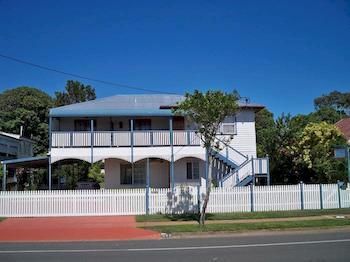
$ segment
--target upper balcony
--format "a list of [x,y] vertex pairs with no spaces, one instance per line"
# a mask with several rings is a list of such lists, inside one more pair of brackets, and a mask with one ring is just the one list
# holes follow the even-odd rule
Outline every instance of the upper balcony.
[[[183,117],[177,116],[170,117],[96,117],[88,119],[86,118],[52,118],[50,137],[52,148],[89,147],[126,147],[171,146],[200,146],[201,140],[196,131],[196,126],[192,123]],[[236,129],[234,123],[223,123],[221,132],[226,133],[231,132],[230,134],[234,133]]]
[[[185,120],[183,117],[136,117],[97,117],[88,119],[84,118],[56,118],[52,120],[51,135],[51,147],[97,147],[120,147],[143,146],[170,146],[172,140],[174,145],[200,145],[200,139],[194,130],[194,125]],[[171,134],[170,130],[173,130],[173,136],[171,141]]]
[[[51,147],[57,148],[78,147],[129,147],[133,146],[137,147],[158,146],[171,146],[171,134],[170,130],[136,130],[134,131],[60,131],[53,131],[51,135],[52,139]],[[199,146],[201,142],[200,138],[194,130],[174,130],[172,141],[174,146]]]

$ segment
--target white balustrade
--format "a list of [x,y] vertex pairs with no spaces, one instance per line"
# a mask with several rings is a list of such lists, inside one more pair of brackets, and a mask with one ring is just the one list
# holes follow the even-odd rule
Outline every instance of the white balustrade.
[[189,144],[192,145],[200,145],[201,143],[201,139],[199,135],[196,131],[189,131]]
[[266,158],[258,158],[253,160],[254,162],[254,173],[257,174],[267,174],[268,172],[268,162]]
[[130,146],[131,144],[131,133],[128,131],[119,131],[117,132],[113,132],[113,146]]
[[147,146],[151,145],[151,132],[149,131],[134,131],[134,138],[133,143],[134,141],[134,146]]
[[52,132],[52,146],[55,147],[69,147],[71,144],[71,133],[69,132]]
[[97,131],[95,132],[94,133],[94,146],[111,146],[111,142],[112,138],[111,136],[111,132],[105,132]]
[[[91,131],[54,131],[52,134],[52,147],[87,147],[91,146]],[[93,131],[93,145],[99,147],[108,147],[131,146],[131,131]],[[152,130],[140,131],[138,130],[133,132],[133,146],[170,146],[170,130]],[[200,146],[201,142],[199,135],[194,131],[185,131],[175,130],[173,133],[173,145],[177,146],[196,145]]]
[[72,138],[73,140],[72,145],[75,147],[84,147],[91,146],[91,132],[87,131],[88,132],[72,132]]
[[188,133],[185,131],[173,131],[173,145],[186,145],[190,144],[188,142]]
[[170,132],[168,131],[152,131],[153,133],[153,145],[156,146],[163,146],[170,145]]

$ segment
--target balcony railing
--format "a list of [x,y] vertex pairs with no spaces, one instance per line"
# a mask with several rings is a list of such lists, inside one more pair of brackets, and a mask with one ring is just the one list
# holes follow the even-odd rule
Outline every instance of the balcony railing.
[[[170,130],[150,130],[148,131],[136,131],[132,132],[128,131],[95,131],[92,133],[93,137],[91,137],[91,132],[89,131],[84,132],[78,131],[52,131],[52,147],[89,147],[93,144],[94,147],[110,147],[151,146],[170,146],[171,142]],[[173,132],[173,146],[199,146],[201,142],[200,138],[194,130],[177,130]]]

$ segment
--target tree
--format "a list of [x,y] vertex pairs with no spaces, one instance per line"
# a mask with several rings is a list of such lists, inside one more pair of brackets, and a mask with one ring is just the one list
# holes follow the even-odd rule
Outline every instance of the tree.
[[200,217],[200,224],[204,225],[205,219],[205,215],[210,193],[212,177],[211,172],[211,161],[209,157],[209,151],[213,148],[217,148],[216,138],[220,125],[227,116],[234,115],[238,109],[238,96],[237,92],[229,93],[224,93],[220,91],[207,91],[205,94],[195,89],[194,94],[186,93],[184,100],[178,104],[174,111],[176,114],[180,114],[185,116],[198,125],[200,137],[206,150],[206,170],[208,170],[208,174],[206,188],[206,193]]
[[57,184],[60,184],[60,179],[64,180],[65,185],[64,186],[68,189],[75,189],[76,187],[77,182],[82,181],[87,181],[88,179],[88,174],[91,167],[91,164],[88,162],[80,160],[71,160],[67,161],[67,162],[63,160],[62,162],[55,163],[53,168],[52,175],[53,180],[57,181]]
[[62,106],[76,103],[83,102],[96,99],[95,89],[93,88],[89,85],[85,85],[77,81],[72,80],[68,80],[65,87],[65,91],[61,92],[55,92],[55,96],[54,103],[56,107],[58,106]]
[[257,153],[258,157],[264,157],[267,155],[273,155],[274,153],[275,146],[276,128],[275,122],[272,113],[266,109],[263,109],[256,113],[256,118],[255,124],[256,128],[257,146]]
[[91,165],[91,166],[88,173],[88,178],[93,180],[95,182],[99,183],[101,187],[104,182],[104,173],[102,173],[102,165],[103,165],[101,161],[100,161]]
[[308,172],[309,176],[304,178],[309,180],[306,182],[333,182],[339,179],[344,179],[345,173],[345,168],[344,161],[333,159],[333,152],[334,146],[345,144],[345,141],[340,132],[334,125],[324,122],[319,123],[311,123],[306,126],[298,137],[298,139],[296,143],[290,147],[291,153],[293,156],[293,163],[301,168],[299,169]]
[[13,89],[7,90],[0,94],[0,130],[5,132],[16,133],[20,133],[20,127],[23,126],[24,132],[23,136],[30,138],[35,142],[33,150],[35,154],[44,154],[47,152],[48,144],[48,116],[49,108],[52,107],[52,98],[44,92],[38,89],[29,87],[19,87]]
[[323,95],[314,99],[314,105],[316,109],[317,110],[325,107],[332,108],[339,112],[344,113],[348,115],[350,114],[350,92],[344,92],[344,93],[337,91],[333,91],[326,95]]

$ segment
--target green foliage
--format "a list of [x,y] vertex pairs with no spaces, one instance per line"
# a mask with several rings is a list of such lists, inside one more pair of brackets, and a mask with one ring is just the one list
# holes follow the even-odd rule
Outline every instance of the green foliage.
[[337,91],[333,91],[326,95],[323,95],[314,99],[314,104],[316,109],[327,108],[332,108],[339,112],[344,113],[348,115],[350,114],[350,92],[344,92],[344,93]]
[[65,187],[68,189],[75,189],[76,187],[76,183],[79,181],[87,181],[88,179],[88,175],[91,164],[87,162],[79,160],[66,160],[68,161],[59,162],[53,165],[52,178],[53,176],[53,184],[59,184],[61,178],[65,181]]
[[275,122],[272,113],[266,109],[262,109],[261,111],[257,112],[256,116],[256,120],[255,124],[256,124],[257,147],[257,153],[258,157],[264,157],[267,155],[273,154],[275,145],[276,127]]
[[103,163],[101,162],[95,162],[90,168],[88,174],[88,178],[100,184],[100,185],[104,183],[104,174],[101,170],[103,166]]
[[341,169],[345,169],[342,162],[333,158],[333,154],[334,146],[337,145],[345,144],[345,141],[340,132],[334,125],[323,122],[318,123],[311,123],[306,126],[298,137],[297,141],[290,147],[290,151],[293,156],[293,161],[297,167],[298,166],[309,171],[311,182],[334,182],[338,179],[343,179],[346,177],[345,172],[341,172]]
[[207,232],[238,232],[256,230],[285,230],[289,229],[312,228],[326,228],[335,227],[350,226],[350,219],[342,219],[326,218],[328,219],[310,220],[303,220],[277,221],[268,222],[240,223],[212,223],[202,226],[195,224],[166,225],[148,226],[142,227],[149,230],[154,230],[159,232],[172,234],[181,233],[186,233]]
[[[272,211],[250,212],[219,213],[207,213],[206,216],[207,220],[217,221],[224,220],[234,220],[265,219],[284,218],[307,217],[339,215],[343,215],[350,214],[350,208],[343,208],[341,209],[333,209],[311,210],[303,210],[281,211]],[[196,214],[191,213],[186,214],[164,214],[142,215],[136,215],[136,222],[155,222],[178,221],[198,221]]]
[[[305,135],[304,130],[307,126],[313,123],[320,123],[324,122],[331,126],[342,118],[345,115],[331,107],[321,107],[316,111],[306,115],[301,114],[294,116],[283,114],[274,121],[272,114],[265,110],[258,112],[256,116],[257,151],[259,156],[264,156],[268,154],[270,158],[270,172],[273,184],[296,183],[300,181],[309,182],[315,182],[319,181],[326,182],[334,182],[335,178],[344,179],[343,175],[345,171],[344,161],[335,160],[331,158],[327,160],[333,162],[326,174],[324,169],[317,169],[317,172],[321,172],[317,177],[316,170],[307,168],[307,165],[301,164],[302,160],[300,158],[297,165],[292,149],[296,146]],[[318,161],[325,161],[321,157]],[[316,146],[323,147],[322,143]]]
[[177,108],[173,111],[177,114],[183,115],[187,117],[192,121],[198,125],[199,132],[201,135],[205,148],[209,149],[215,145],[214,141],[220,125],[227,116],[234,115],[238,109],[238,96],[236,92],[228,93],[224,93],[220,91],[214,91],[210,90],[205,93],[195,90],[193,94],[186,93],[185,100],[179,103]]
[[20,133],[20,127],[23,126],[24,130],[24,136],[30,138],[35,142],[33,150],[35,154],[43,154],[47,152],[48,144],[48,116],[49,108],[52,107],[52,99],[46,93],[34,88],[28,87],[20,87],[8,90],[7,90],[0,94],[0,130],[12,133]]
[[65,91],[61,92],[55,92],[55,96],[54,103],[56,107],[58,106],[62,106],[76,103],[83,102],[96,99],[95,89],[93,88],[89,85],[85,85],[77,81],[72,80],[68,80],[65,87]]

